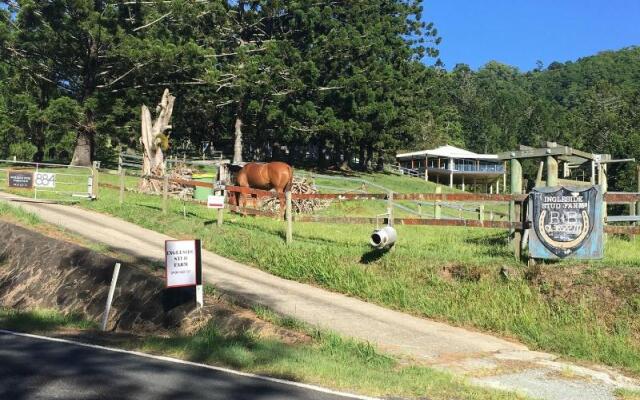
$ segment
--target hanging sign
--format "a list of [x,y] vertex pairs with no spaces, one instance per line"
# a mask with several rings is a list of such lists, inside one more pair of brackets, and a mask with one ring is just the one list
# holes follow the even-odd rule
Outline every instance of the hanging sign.
[[597,186],[593,186],[587,189],[563,187],[557,188],[535,188],[530,195],[530,203],[529,216],[533,226],[533,234],[529,235],[529,243],[530,255],[534,258],[563,258],[570,257],[586,259],[595,259],[602,258],[603,252],[602,196]]
[[13,171],[9,170],[8,173],[8,186],[16,188],[33,188],[33,172]]
[[207,207],[209,208],[220,209],[224,208],[224,206],[225,196],[221,195],[209,195],[208,198],[207,203]]
[[56,184],[56,173],[47,173],[39,172],[35,174],[35,186],[38,188],[55,188]]
[[200,240],[167,240],[165,243],[165,261],[166,287],[171,288],[201,285],[201,251]]

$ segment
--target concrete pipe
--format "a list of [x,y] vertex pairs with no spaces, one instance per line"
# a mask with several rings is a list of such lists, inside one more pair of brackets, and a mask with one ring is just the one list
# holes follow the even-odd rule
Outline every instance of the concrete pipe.
[[371,236],[370,241],[371,246],[377,249],[386,249],[392,247],[397,239],[397,233],[395,229],[389,225],[385,227],[374,231]]

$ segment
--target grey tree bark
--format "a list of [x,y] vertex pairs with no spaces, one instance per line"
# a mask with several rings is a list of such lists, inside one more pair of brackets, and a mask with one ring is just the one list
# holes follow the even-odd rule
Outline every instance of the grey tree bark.
[[[156,108],[157,117],[155,121],[152,121],[151,113],[146,105],[142,105],[141,110],[141,136],[140,141],[143,146],[143,155],[142,176],[154,176],[161,177],[165,175],[164,152],[168,147],[168,134],[164,133],[171,128],[170,121],[175,100],[174,96],[170,95],[169,90],[165,89],[160,102]],[[150,192],[160,192],[162,189],[162,182],[158,180],[142,179],[139,186],[141,191]]]
[[236,115],[235,128],[235,136],[234,147],[233,164],[242,163],[242,128],[243,123],[239,113]]

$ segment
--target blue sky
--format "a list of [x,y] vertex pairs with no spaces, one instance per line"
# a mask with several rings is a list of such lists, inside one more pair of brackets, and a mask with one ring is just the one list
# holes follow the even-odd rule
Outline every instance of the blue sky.
[[518,67],[524,72],[535,68],[538,59],[546,66],[553,61],[563,62],[594,54],[600,51],[618,49],[632,45],[640,45],[640,0],[555,0],[423,0],[423,19],[434,23],[443,39],[439,47],[442,61],[449,70],[459,63],[465,63],[476,69],[489,61],[494,60]]

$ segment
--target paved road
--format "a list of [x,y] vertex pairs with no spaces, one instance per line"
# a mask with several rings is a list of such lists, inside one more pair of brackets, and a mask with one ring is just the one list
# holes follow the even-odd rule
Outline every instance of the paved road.
[[18,336],[0,332],[0,399],[12,400],[55,399],[73,400],[112,399],[160,400],[164,399],[251,400],[284,400],[291,399],[314,400],[346,400],[360,397],[349,397],[258,378],[239,375],[206,367],[173,362],[131,354],[30,337]]
[[[552,400],[615,400],[614,389],[621,387],[640,389],[637,380],[628,378],[615,371],[600,366],[586,368],[558,360],[556,355],[528,350],[527,346],[482,333],[468,330],[429,320],[415,317],[315,287],[279,278],[256,269],[203,250],[203,274],[206,282],[215,285],[217,289],[245,302],[264,305],[277,312],[345,335],[374,343],[384,350],[414,357],[438,368],[472,377],[481,374],[482,378],[472,378],[473,382],[486,386],[519,391],[534,397]],[[105,244],[114,250],[145,259],[163,260],[164,241],[172,238],[113,217],[69,206],[25,202],[15,203],[38,215],[45,221],[61,226],[88,239]],[[553,394],[539,390],[554,383]],[[0,192],[0,201],[17,197]],[[561,377],[571,370],[579,379]],[[521,372],[517,377],[506,372]],[[512,371],[514,364],[519,366],[518,371]],[[600,391],[594,395],[594,384]]]

